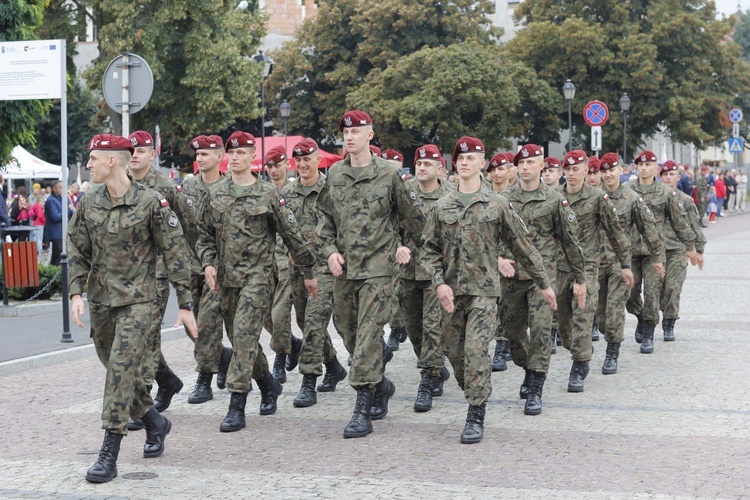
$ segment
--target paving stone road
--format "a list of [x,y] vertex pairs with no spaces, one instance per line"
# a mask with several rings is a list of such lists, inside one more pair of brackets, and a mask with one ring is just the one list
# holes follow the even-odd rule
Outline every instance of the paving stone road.
[[[750,319],[750,217],[743,215],[722,220],[707,230],[706,266],[702,272],[690,267],[674,343],[663,343],[659,326],[653,355],[641,355],[633,338],[634,319],[628,318],[617,376],[602,376],[605,342],[594,343],[596,350],[583,395],[566,393],[569,354],[558,348],[544,391],[544,412],[538,417],[525,416],[517,392],[524,373],[514,366],[493,376],[493,392],[488,406],[484,441],[472,446],[458,444],[467,405],[453,377],[431,412],[418,414],[411,409],[420,379],[409,343],[403,344],[386,371],[397,387],[387,419],[374,423],[374,433],[363,439],[344,440],[341,435],[353,408],[356,393],[345,383],[335,393],[319,394],[317,406],[297,410],[291,406],[302,379],[298,373],[290,373],[275,416],[258,416],[259,392],[256,387],[248,399],[248,427],[239,433],[221,434],[218,429],[230,399],[227,392],[214,389],[215,399],[203,405],[187,405],[186,398],[196,379],[191,343],[183,335],[164,342],[165,356],[186,385],[165,414],[174,424],[163,457],[142,459],[143,431],[133,432],[123,440],[118,466],[120,477],[109,483],[94,486],[83,479],[86,471],[96,458],[103,434],[99,418],[104,371],[94,353],[71,361],[1,373],[0,420],[5,431],[0,442],[0,498],[8,498],[348,498],[573,498],[577,499],[686,498],[750,498],[750,399],[749,395]],[[123,477],[135,473],[154,473],[156,478],[139,480]],[[338,335],[333,335],[342,363],[345,351]],[[266,353],[269,335],[263,334]]]

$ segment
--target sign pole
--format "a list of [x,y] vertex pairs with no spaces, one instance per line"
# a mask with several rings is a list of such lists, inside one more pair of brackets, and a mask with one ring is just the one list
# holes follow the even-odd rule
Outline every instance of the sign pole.
[[63,236],[62,243],[61,266],[62,301],[63,323],[63,329],[61,342],[66,343],[74,342],[70,331],[68,273],[67,247],[68,211],[67,195],[68,179],[68,139],[67,134],[68,130],[67,119],[67,80],[66,57],[66,39],[60,40],[61,48],[60,56],[62,61],[61,82],[61,165],[63,190],[62,219],[62,232]]
[[127,52],[123,52],[122,55],[122,131],[121,135],[124,137],[128,137],[130,133],[129,116],[129,103],[130,99],[129,94],[129,58]]

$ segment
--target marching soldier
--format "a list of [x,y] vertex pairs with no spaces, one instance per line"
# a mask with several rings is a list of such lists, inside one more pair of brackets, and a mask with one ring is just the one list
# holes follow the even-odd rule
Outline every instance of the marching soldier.
[[[542,174],[542,181],[549,187],[554,190],[559,190],[560,180],[562,177],[562,170],[560,160],[555,157],[549,156],[544,159]],[[562,342],[559,336],[558,331],[557,315],[553,314],[551,325],[551,354],[556,354],[556,347],[562,345]]]
[[694,189],[695,195],[695,202],[699,217],[700,227],[705,228],[709,227],[703,222],[706,211],[707,202],[710,185],[709,180],[709,176],[710,170],[708,166],[704,165],[700,167],[700,173],[696,176]]
[[[601,188],[601,176],[599,162],[599,158],[595,155],[589,157],[588,166],[588,172],[586,178],[586,183],[592,187]],[[597,317],[595,314],[591,332],[592,341],[599,341],[600,337],[600,334],[597,323]]]

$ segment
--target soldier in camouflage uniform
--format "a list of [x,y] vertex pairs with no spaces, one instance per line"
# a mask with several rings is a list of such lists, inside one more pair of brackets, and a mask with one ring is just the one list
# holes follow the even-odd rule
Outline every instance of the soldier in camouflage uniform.
[[701,227],[704,228],[708,227],[703,221],[706,211],[709,190],[710,186],[708,178],[710,170],[708,166],[704,165],[700,167],[700,173],[696,176],[695,183],[696,202],[695,202],[699,217],[699,222]]
[[[544,162],[542,148],[533,144],[525,144],[514,157],[520,173],[520,182],[503,193],[528,229],[528,236],[542,257],[551,285],[555,286],[558,255],[562,250],[574,277],[576,296],[585,301],[586,289],[583,252],[577,238],[578,228],[574,214],[567,201],[561,194],[542,183],[540,177]],[[503,278],[503,294],[501,315],[504,319],[505,331],[510,341],[514,363],[526,372],[520,391],[520,397],[526,400],[524,411],[525,415],[539,415],[542,410],[542,393],[551,358],[550,334],[553,311],[544,300],[536,283],[532,280],[529,272],[521,265],[513,276]]]
[[[617,211],[621,227],[629,234],[631,245],[642,237],[654,259],[652,266],[660,275],[664,275],[664,242],[656,227],[651,211],[642,198],[628,187],[621,184],[620,177],[622,170],[617,153],[607,153],[601,157],[600,166],[604,188]],[[607,344],[605,360],[601,369],[604,375],[617,373],[617,364],[620,346],[624,337],[625,307],[629,294],[628,284],[622,278],[620,266],[617,261],[614,250],[609,242],[605,241],[604,255],[600,263],[598,307],[596,312],[597,322],[603,333]]]
[[455,377],[469,404],[465,428],[461,435],[461,443],[468,444],[482,441],[486,403],[491,393],[491,368],[488,347],[497,317],[497,300],[502,294],[499,267],[501,241],[528,272],[530,277],[539,288],[541,297],[555,309],[555,295],[545,271],[542,258],[527,237],[523,224],[504,197],[493,192],[481,183],[480,173],[484,163],[484,146],[480,140],[462,136],[454,149],[453,160],[461,180],[457,191],[453,191],[436,202],[430,213],[424,231],[424,243],[421,255],[424,267],[428,270],[439,300],[447,314],[444,320],[444,349],[454,369]]
[[582,150],[574,150],[567,153],[563,161],[563,166],[566,176],[566,182],[561,188],[577,218],[579,229],[578,239],[583,248],[585,259],[586,288],[587,294],[583,305],[580,300],[574,300],[574,277],[567,261],[563,259],[558,262],[557,282],[559,307],[557,313],[560,334],[564,347],[570,351],[573,361],[568,384],[568,392],[583,392],[585,379],[589,371],[589,362],[592,356],[591,327],[597,306],[598,274],[603,245],[603,235],[613,247],[624,281],[632,287],[633,277],[630,268],[630,243],[626,233],[620,226],[616,210],[606,193],[585,183],[585,179],[588,172],[588,158]]
[[[664,280],[660,298],[660,309],[663,314],[662,324],[664,341],[675,341],[674,328],[676,320],[679,319],[679,306],[681,293],[687,272],[687,260],[685,255],[686,247],[680,242],[672,229],[669,225],[665,225],[666,244],[668,249],[666,253],[666,276]],[[660,167],[660,176],[663,184],[670,187],[673,191],[677,193],[678,205],[688,220],[695,236],[694,243],[697,254],[696,261],[699,269],[703,269],[703,256],[706,240],[702,232],[698,213],[692,198],[678,189],[677,184],[680,178],[678,165],[669,160]]]
[[[595,155],[589,157],[588,166],[588,173],[586,177],[586,183],[593,187],[603,189],[601,186],[601,175],[599,161],[599,157]],[[600,333],[597,322],[597,317],[595,314],[593,321],[591,332],[592,341],[599,341],[600,337]]]
[[[560,180],[562,177],[561,161],[557,158],[551,156],[544,159],[544,162],[542,172],[542,181],[549,187],[554,190],[559,190]],[[558,332],[557,315],[553,314],[551,325],[551,336],[552,340],[551,345],[551,354],[556,354],[556,346],[562,345],[562,343]],[[559,254],[557,258],[561,258]]]
[[[678,193],[661,183],[657,183],[655,178],[658,167],[655,153],[643,150],[635,159],[637,165],[638,179],[629,183],[631,189],[642,197],[653,214],[659,234],[665,235],[667,225],[671,227],[678,239],[686,248],[686,255],[693,263],[697,262],[697,255],[694,249],[695,236],[685,215],[678,205]],[[641,343],[640,352],[646,354],[652,353],[654,349],[653,338],[655,327],[659,320],[659,299],[662,287],[662,279],[652,265],[659,258],[650,253],[647,247],[640,239],[633,247],[633,271],[635,278],[635,285],[631,291],[627,306],[628,313],[635,314],[638,320],[636,331],[636,342]],[[671,246],[667,241],[666,250],[672,250]],[[640,297],[643,289],[643,298]]]
[[[272,371],[274,377],[283,385],[287,380],[286,371],[290,371],[297,367],[300,352],[302,345],[302,340],[293,336],[291,326],[292,288],[288,250],[284,245],[281,237],[277,234],[276,238],[275,263],[275,279],[276,285],[274,291],[273,306],[271,312],[266,318],[264,326],[271,335],[270,347],[276,353]],[[289,164],[287,154],[284,146],[279,145],[267,151],[263,162],[272,184],[280,191],[290,183],[287,174]],[[297,323],[301,330],[305,319],[297,313]]]
[[68,233],[68,249],[70,257],[70,275],[69,279],[72,319],[80,328],[84,307],[81,296],[87,284],[91,319],[91,333],[98,357],[107,369],[101,424],[106,433],[97,461],[89,470],[85,479],[91,482],[107,482],[117,476],[116,463],[122,438],[127,432],[127,419],[142,419],[147,433],[143,454],[147,459],[163,454],[165,438],[172,424],[155,410],[143,373],[148,349],[147,343],[157,293],[156,270],[158,255],[162,255],[169,278],[175,288],[180,305],[177,325],[184,323],[188,332],[195,338],[197,326],[190,308],[190,271],[187,249],[178,218],[159,194],[134,182],[125,171],[134,149],[128,139],[108,134],[93,136],[89,146],[89,159],[87,165],[93,182],[102,184],[92,188],[82,200],[71,221]]
[[[407,251],[411,258],[408,264],[398,266],[399,287],[409,338],[418,359],[418,367],[421,372],[421,379],[413,409],[418,412],[426,412],[432,408],[433,396],[442,396],[444,383],[450,376],[445,364],[442,343],[442,322],[443,316],[439,301],[431,284],[430,276],[421,264],[420,252],[422,245],[421,234],[404,234],[403,245],[397,249],[397,253]],[[450,192],[452,188],[445,182],[438,180],[438,170],[441,165],[441,155],[437,146],[430,144],[419,147],[415,152],[415,178],[406,182],[411,196],[412,192],[420,200],[423,211],[427,214],[438,199]]]
[[201,199],[199,211],[199,238],[196,249],[203,266],[208,287],[221,293],[221,312],[234,350],[227,377],[227,386],[231,396],[228,412],[220,427],[221,432],[235,432],[245,427],[245,407],[251,378],[255,380],[261,391],[260,415],[274,414],[282,387],[269,371],[267,361],[259,342],[264,321],[272,302],[272,278],[276,235],[280,234],[292,257],[305,274],[305,285],[313,297],[318,293],[313,271],[315,258],[305,244],[299,232],[293,213],[285,207],[286,202],[275,187],[256,178],[251,169],[255,153],[255,139],[251,134],[236,130],[229,138],[226,147],[233,179],[213,185]]
[[[199,337],[195,340],[194,353],[198,375],[195,387],[187,399],[189,404],[200,404],[213,399],[211,384],[215,372],[217,375],[216,384],[219,389],[225,389],[227,371],[233,353],[231,348],[224,347],[222,343],[223,335],[223,324],[220,307],[220,295],[208,289],[205,282],[205,276],[194,245],[190,248],[193,261],[192,287],[193,301],[198,323]],[[223,139],[217,135],[206,136],[201,135],[191,139],[190,146],[195,152],[199,172],[197,176],[186,178],[183,182],[183,191],[188,198],[188,202],[195,211],[201,197],[210,187],[224,179],[220,171],[220,166],[224,153]]]
[[[299,358],[299,369],[303,377],[301,388],[293,403],[294,407],[309,407],[317,402],[316,380],[323,373],[322,366],[326,366],[326,373],[322,382],[317,388],[320,392],[333,392],[339,382],[346,378],[347,373],[337,359],[337,352],[332,343],[328,328],[333,309],[333,277],[325,261],[320,258],[316,264],[315,273],[318,284],[318,293],[316,298],[310,297],[304,285],[304,277],[301,270],[293,265],[291,276],[294,305],[297,317],[302,318],[300,327],[303,332],[302,348]],[[318,221],[318,215],[315,209],[315,202],[327,178],[318,169],[320,157],[317,143],[311,139],[304,139],[294,146],[292,155],[295,159],[299,176],[297,180],[284,186],[282,192],[288,207],[294,213],[304,240],[312,247],[317,247],[317,239],[315,233]]]
[[388,401],[395,391],[395,385],[384,376],[385,361],[384,353],[393,354],[383,340],[383,327],[390,319],[392,309],[394,261],[400,228],[412,233],[418,233],[424,223],[424,215],[405,184],[406,176],[387,161],[371,153],[367,145],[374,135],[371,115],[361,111],[348,111],[340,119],[338,127],[343,134],[348,156],[331,167],[316,204],[320,219],[316,232],[322,257],[326,259],[334,278],[334,323],[353,359],[349,376],[350,385],[358,392],[352,419],[344,430],[344,438],[364,437],[373,431],[372,421],[384,418],[388,411]]

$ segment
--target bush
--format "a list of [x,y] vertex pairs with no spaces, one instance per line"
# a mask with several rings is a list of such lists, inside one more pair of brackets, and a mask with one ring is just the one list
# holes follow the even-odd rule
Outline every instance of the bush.
[[[60,266],[45,265],[41,264],[38,266],[40,277],[40,286],[27,288],[8,288],[8,294],[10,299],[20,301],[27,300],[43,288],[55,277],[54,281],[47,290],[38,297],[37,300],[48,300],[54,295],[62,292],[61,275],[55,276],[60,269]],[[0,266],[0,273],[2,269]]]

